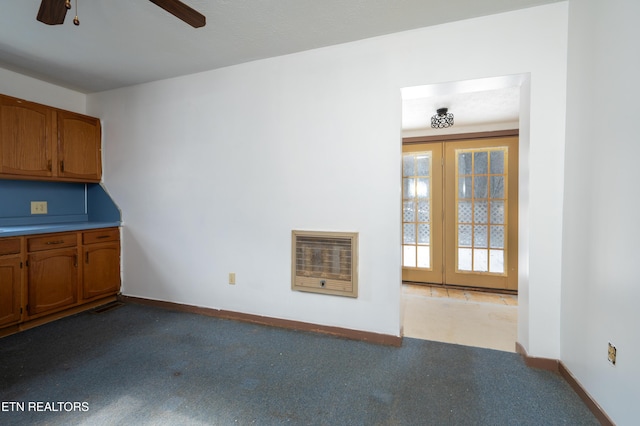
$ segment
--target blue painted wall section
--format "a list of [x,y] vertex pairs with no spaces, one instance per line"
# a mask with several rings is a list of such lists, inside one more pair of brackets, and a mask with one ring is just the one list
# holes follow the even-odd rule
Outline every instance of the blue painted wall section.
[[121,222],[121,212],[117,206],[101,184],[87,184],[87,206],[88,220],[92,222]]
[[[0,226],[14,226],[96,221],[120,221],[120,211],[99,183],[98,184],[28,181],[0,180]],[[47,201],[48,214],[31,215],[31,201]]]

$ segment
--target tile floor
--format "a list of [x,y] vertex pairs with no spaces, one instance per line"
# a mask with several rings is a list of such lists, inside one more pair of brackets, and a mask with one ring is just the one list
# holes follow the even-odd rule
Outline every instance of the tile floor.
[[516,295],[489,293],[476,291],[416,285],[403,284],[403,336],[423,339],[515,352],[515,344],[517,336],[517,309],[518,303]]

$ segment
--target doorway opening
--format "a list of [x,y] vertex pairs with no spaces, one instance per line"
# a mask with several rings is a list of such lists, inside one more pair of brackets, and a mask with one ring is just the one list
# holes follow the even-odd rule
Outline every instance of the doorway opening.
[[[518,186],[521,174],[519,168],[521,89],[529,77],[518,75],[406,88],[402,90],[403,111],[402,224],[403,332],[405,336],[515,352],[518,311],[517,303],[519,255],[518,251],[519,221]],[[455,116],[455,125],[445,128],[431,128],[431,117],[444,107]]]

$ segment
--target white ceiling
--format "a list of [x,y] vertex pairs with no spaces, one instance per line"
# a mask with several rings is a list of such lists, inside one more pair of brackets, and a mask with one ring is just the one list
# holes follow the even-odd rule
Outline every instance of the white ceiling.
[[[522,75],[512,75],[458,82],[444,83],[406,88],[402,89],[402,123],[403,137],[424,136],[518,129],[519,125],[520,96],[521,86],[526,77]],[[439,108],[448,108],[448,112],[454,114],[454,127],[441,129],[431,129],[431,118]]]
[[[207,19],[206,27],[194,29],[147,0],[72,0],[73,6],[63,25],[49,26],[35,20],[41,0],[4,0],[0,17],[0,67],[85,93],[90,93],[214,69],[256,60],[433,25],[561,1],[557,0],[245,0],[182,0],[205,15]],[[80,26],[72,25],[76,1]],[[415,106],[422,109],[434,109],[432,104]],[[437,104],[449,102],[441,98]],[[497,97],[510,97],[508,93]]]

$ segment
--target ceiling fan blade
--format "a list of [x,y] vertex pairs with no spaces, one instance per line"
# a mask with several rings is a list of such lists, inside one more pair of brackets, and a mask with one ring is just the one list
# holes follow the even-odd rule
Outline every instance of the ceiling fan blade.
[[37,16],[37,20],[46,24],[51,25],[57,25],[63,23],[67,12],[67,8],[65,6],[65,0],[42,0]]
[[206,17],[197,11],[178,0],[149,0],[153,3],[195,28],[203,27],[206,23]]

